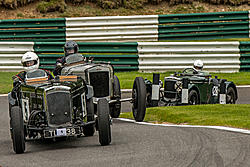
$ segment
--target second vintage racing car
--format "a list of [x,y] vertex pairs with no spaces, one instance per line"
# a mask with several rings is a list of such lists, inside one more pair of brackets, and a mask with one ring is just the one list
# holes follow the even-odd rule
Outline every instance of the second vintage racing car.
[[208,104],[214,104],[218,103],[223,104],[235,104],[238,97],[236,85],[232,82],[225,79],[220,79],[217,77],[212,78],[212,76],[206,73],[201,72],[197,73],[193,68],[187,68],[181,73],[176,73],[170,76],[164,78],[164,85],[160,79],[160,74],[153,74],[153,81],[152,81],[139,77],[141,81],[140,84],[145,86],[146,97],[145,96],[146,106],[149,107],[159,106],[180,105],[185,105]]

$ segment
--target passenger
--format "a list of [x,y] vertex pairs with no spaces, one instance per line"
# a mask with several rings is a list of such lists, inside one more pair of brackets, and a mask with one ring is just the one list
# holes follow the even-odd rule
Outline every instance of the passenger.
[[66,62],[66,57],[72,54],[77,54],[79,50],[79,48],[78,44],[74,41],[69,41],[65,43],[64,48],[64,54],[66,54],[62,57],[56,60],[56,64],[54,69],[53,72],[54,76],[61,75],[61,71]]

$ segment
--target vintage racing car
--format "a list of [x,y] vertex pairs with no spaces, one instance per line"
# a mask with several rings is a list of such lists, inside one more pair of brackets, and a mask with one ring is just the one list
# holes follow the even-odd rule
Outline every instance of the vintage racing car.
[[[126,101],[136,101],[136,99],[121,99],[121,93],[119,80],[113,73],[113,69],[111,65],[107,64],[87,62],[83,60],[82,55],[71,55],[66,58],[66,65],[62,70],[62,75],[52,80],[48,80],[48,76],[44,71],[39,69],[27,72],[25,83],[20,83],[17,90],[10,92],[8,96],[9,102],[10,126],[11,137],[13,144],[13,148],[16,153],[23,153],[25,150],[25,143],[27,140],[52,138],[51,139],[74,136],[79,137],[83,135],[88,136],[93,136],[96,128],[99,133],[99,141],[101,145],[109,145],[111,141],[111,130],[110,126],[112,122],[111,117],[119,117],[121,106],[121,102]],[[144,111],[140,110],[135,115],[135,119],[139,121],[140,111],[145,112],[146,105]],[[138,102],[133,102],[137,105],[140,106]]]
[[93,94],[93,102],[96,109],[97,100],[104,97],[108,101],[110,109],[110,114],[112,118],[118,118],[120,114],[121,108],[121,102],[132,102],[132,108],[134,119],[137,121],[143,121],[146,109],[146,105],[144,101],[140,100],[139,97],[145,97],[144,92],[140,91],[141,87],[137,84],[137,80],[134,81],[134,92],[137,90],[136,96],[134,93],[133,98],[121,99],[121,94],[120,83],[118,77],[114,75],[114,71],[112,66],[108,63],[100,63],[102,62],[95,63],[91,63],[92,61],[90,58],[90,63],[85,63],[87,62],[82,61],[82,56],[78,55],[79,54],[75,54],[67,57],[66,61],[71,62],[62,70],[61,75],[66,76],[71,75],[75,75],[80,77],[84,80],[88,87],[88,92],[92,92],[90,93]]
[[236,85],[232,82],[228,81],[225,79],[219,79],[218,77],[212,78],[212,76],[206,73],[196,71],[192,68],[187,68],[181,73],[176,73],[168,77],[164,77],[164,88],[162,81],[159,80],[161,74],[153,74],[153,82],[146,79],[140,78],[145,81],[140,84],[145,85],[146,89],[142,91],[146,91],[146,106],[149,107],[159,106],[180,105],[212,104],[218,103],[223,104],[235,104],[238,97],[237,92]]

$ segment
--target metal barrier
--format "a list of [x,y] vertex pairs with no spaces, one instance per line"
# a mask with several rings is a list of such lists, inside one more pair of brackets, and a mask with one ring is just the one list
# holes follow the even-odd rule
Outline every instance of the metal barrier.
[[28,51],[33,51],[33,47],[34,43],[32,42],[0,42],[0,71],[19,71],[23,69],[23,67],[21,64],[21,59],[24,53]]
[[138,42],[139,64],[139,70],[143,72],[151,72],[155,71],[159,72],[170,71],[182,70],[186,68],[192,67],[194,60],[201,59],[204,63],[204,70],[215,72],[238,72],[240,68],[240,64],[239,57],[240,59],[239,48],[239,42]]
[[250,71],[250,41],[248,42],[240,42],[240,56],[241,54],[240,60],[241,64],[240,65],[240,71]]
[[249,11],[242,11],[240,12],[227,12],[205,13],[181,14],[159,15],[159,41],[168,40],[206,40],[211,39],[234,38],[249,38]]
[[0,40],[3,41],[34,41],[65,41],[65,18],[58,18],[56,19],[29,19],[7,20],[0,20]]
[[[79,42],[80,52],[86,57],[94,57],[94,62],[110,62],[116,71],[121,71],[138,70],[145,72],[153,72],[182,70],[185,68],[192,67],[194,60],[199,59],[204,60],[204,70],[216,72],[238,72],[240,69],[246,71],[250,68],[249,54],[250,50],[250,42],[138,42],[140,43],[132,42],[123,43],[113,42]],[[40,59],[40,68],[52,70],[57,58],[63,56],[63,50],[64,42],[0,42],[0,71],[20,71],[22,68],[21,63],[21,56],[28,51],[35,51],[38,55]]]
[[96,17],[92,17],[70,18],[66,18],[66,40],[87,41],[146,41],[158,41],[158,15],[144,15],[142,16],[116,16]]
[[[111,63],[116,71],[131,70],[138,70],[138,62],[137,47],[137,43],[133,42],[121,43],[115,42],[117,43],[108,42],[110,43],[100,42],[90,42],[86,43],[82,42],[78,42],[79,48],[80,48],[79,53],[83,54],[86,58],[91,56],[94,58],[94,62],[107,62]],[[40,59],[40,67],[44,69],[47,69],[52,70],[56,61],[56,59],[62,56],[63,56],[63,47],[65,43],[63,42],[35,42],[34,49],[34,50],[38,55]]]

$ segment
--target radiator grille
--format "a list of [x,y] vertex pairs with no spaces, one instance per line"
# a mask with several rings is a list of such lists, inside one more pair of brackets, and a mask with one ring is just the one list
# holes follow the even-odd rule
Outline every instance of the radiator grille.
[[165,88],[164,96],[167,98],[175,98],[176,96],[176,91],[175,87],[176,81],[171,80],[167,80],[165,81],[165,85],[164,90]]
[[102,97],[109,96],[109,72],[91,72],[90,75],[90,85],[93,86],[94,92],[94,97]]
[[65,124],[69,122],[71,122],[71,101],[69,92],[55,92],[47,94],[47,104],[48,110],[49,124],[58,125]]

